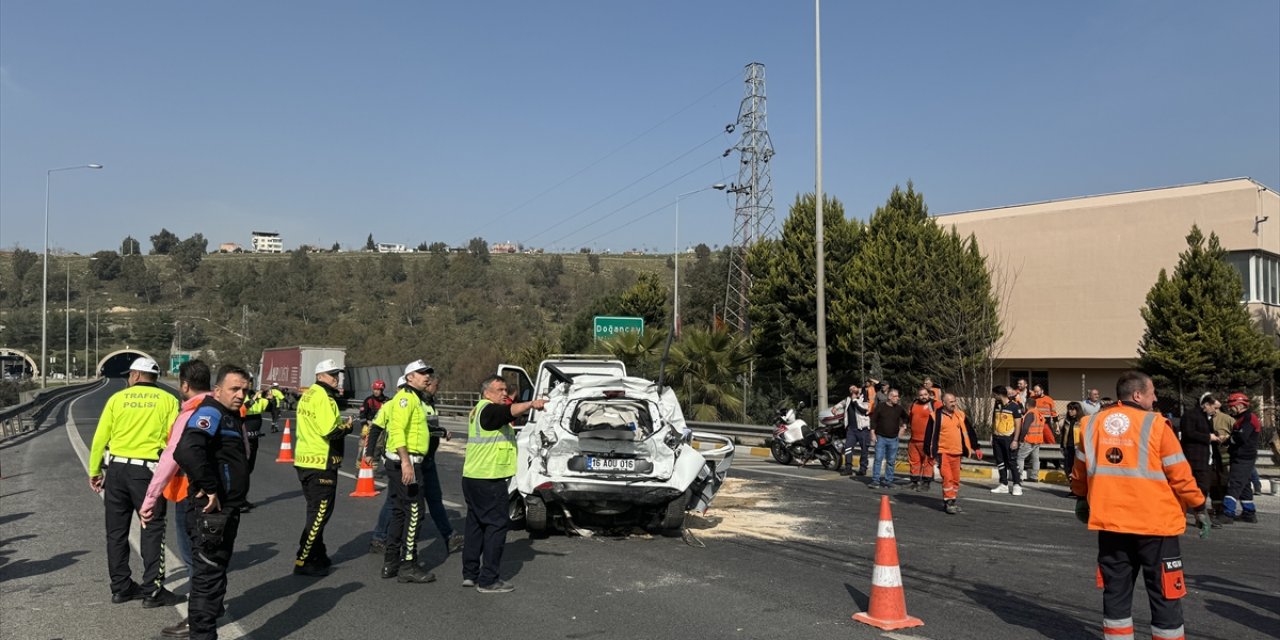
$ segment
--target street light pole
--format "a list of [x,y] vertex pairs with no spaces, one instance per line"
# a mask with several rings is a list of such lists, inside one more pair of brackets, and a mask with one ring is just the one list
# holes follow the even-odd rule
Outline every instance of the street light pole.
[[815,0],[815,120],[816,157],[815,172],[816,301],[817,380],[818,390],[817,407],[819,411],[827,410],[827,352],[825,286],[825,255],[822,174],[821,50],[820,41],[820,0]]
[[680,244],[680,200],[684,197],[712,189],[719,190],[724,190],[727,186],[721,182],[678,195],[675,204],[675,251],[673,255],[674,271],[673,296],[673,308],[672,331],[674,336],[679,336],[680,324],[679,281],[679,268],[681,255]]
[[44,243],[42,277],[42,324],[41,357],[40,367],[41,371],[41,388],[47,387],[47,371],[48,367],[47,350],[48,277],[49,221],[50,181],[52,172],[66,171],[80,169],[103,169],[103,164],[87,164],[46,170],[45,210],[44,223]]
[[66,381],[69,385],[71,378],[70,332],[70,325],[69,321],[70,313],[70,261],[68,261],[66,272],[66,301],[65,324],[65,348],[64,367],[66,374]]

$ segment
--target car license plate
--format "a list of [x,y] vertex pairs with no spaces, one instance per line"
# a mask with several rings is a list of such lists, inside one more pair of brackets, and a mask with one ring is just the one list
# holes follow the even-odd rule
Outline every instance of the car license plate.
[[594,471],[635,471],[636,467],[636,460],[632,459],[587,457],[587,469]]

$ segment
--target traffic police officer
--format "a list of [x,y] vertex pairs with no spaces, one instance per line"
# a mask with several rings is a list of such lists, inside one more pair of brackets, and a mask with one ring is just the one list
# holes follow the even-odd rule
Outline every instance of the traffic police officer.
[[345,438],[352,428],[350,419],[344,420],[340,414],[337,401],[340,396],[341,367],[332,359],[326,359],[317,364],[315,371],[316,381],[307,390],[299,401],[297,407],[298,424],[295,449],[295,466],[307,507],[307,520],[300,537],[293,574],[318,577],[327,575],[331,564],[324,542],[324,529],[334,510],[338,472],[343,462]]
[[515,433],[510,424],[515,418],[533,408],[542,409],[545,405],[544,399],[507,404],[507,387],[503,377],[491,376],[483,381],[481,387],[482,398],[469,415],[462,484],[467,510],[463,556],[463,587],[475,587],[480,593],[504,593],[514,590],[513,586],[500,580],[499,571],[506,535],[510,525],[508,509],[508,481],[515,474],[517,446]]
[[[250,389],[240,409],[249,443],[248,464],[248,469],[251,474],[256,466],[256,460],[259,448],[259,441],[262,436],[263,414],[271,410],[272,404],[265,389],[257,393],[252,393],[252,380],[250,380]],[[255,507],[253,503],[246,500],[242,513],[247,513]]]
[[[131,364],[128,373],[128,388],[113,394],[108,400],[100,417],[93,440],[90,457],[89,484],[94,491],[104,494],[107,563],[111,582],[112,602],[118,604],[142,597],[144,608],[171,606],[185,601],[163,587],[164,577],[165,502],[161,502],[155,506],[156,522],[142,531],[141,553],[144,566],[143,583],[139,585],[132,580],[129,561],[130,551],[128,538],[132,517],[142,506],[151,479],[166,444],[171,426],[178,414],[178,401],[172,394],[156,386],[159,366],[150,358],[140,357]],[[105,451],[109,452],[104,478],[103,460]]]
[[1072,493],[1082,497],[1076,504],[1077,517],[1098,533],[1098,575],[1103,588],[1103,640],[1133,640],[1132,597],[1138,570],[1142,569],[1149,600],[1153,639],[1183,640],[1185,636],[1181,601],[1186,589],[1178,538],[1186,529],[1185,511],[1192,508],[1202,538],[1208,535],[1210,524],[1205,512],[1205,497],[1200,491],[1169,421],[1151,409],[1157,398],[1150,376],[1132,370],[1121,375],[1116,385],[1119,402],[1088,418],[1082,429],[1082,449],[1078,451],[1072,478]]
[[384,417],[387,437],[385,458],[389,492],[393,501],[381,575],[383,579],[396,577],[399,582],[425,583],[434,581],[436,576],[415,564],[417,536],[425,511],[422,488],[425,475],[423,466],[429,447],[429,435],[424,392],[433,369],[418,359],[405,367],[405,383],[389,402],[394,410]]

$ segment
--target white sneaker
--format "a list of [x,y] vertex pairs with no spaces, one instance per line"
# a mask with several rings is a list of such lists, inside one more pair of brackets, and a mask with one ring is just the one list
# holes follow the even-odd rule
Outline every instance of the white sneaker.
[[1007,485],[1001,484],[991,490],[992,493],[1001,494],[1009,494],[1010,490]]
[[1014,496],[1021,496],[1023,493],[1022,486],[1019,484],[1015,484],[1010,492]]

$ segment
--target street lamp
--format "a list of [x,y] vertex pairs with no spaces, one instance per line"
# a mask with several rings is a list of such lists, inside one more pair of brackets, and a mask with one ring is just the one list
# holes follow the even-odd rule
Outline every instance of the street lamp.
[[680,248],[679,232],[680,228],[680,200],[684,197],[712,189],[723,190],[727,187],[725,183],[716,183],[715,184],[681,194],[677,196],[675,204],[675,236],[673,314],[672,327],[673,334],[678,336],[680,327],[679,280]]
[[50,179],[53,172],[67,171],[79,169],[103,169],[103,164],[87,164],[46,170],[46,179],[45,207],[44,226],[44,241],[42,285],[42,324],[41,359],[40,365],[41,371],[41,388],[47,387],[47,371],[48,367],[47,352],[48,263],[49,235],[49,209]]
[[[66,372],[66,378],[69,384],[71,377],[70,332],[69,318],[71,309],[70,304],[70,280],[71,264],[68,260],[66,271],[67,276],[66,287],[66,306],[65,321],[66,359],[64,364]],[[88,296],[86,296],[86,377],[87,379],[88,342],[87,326],[88,314]],[[98,258],[89,257],[89,262],[96,261]]]

